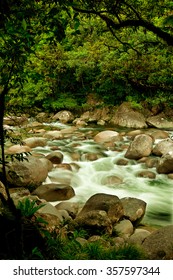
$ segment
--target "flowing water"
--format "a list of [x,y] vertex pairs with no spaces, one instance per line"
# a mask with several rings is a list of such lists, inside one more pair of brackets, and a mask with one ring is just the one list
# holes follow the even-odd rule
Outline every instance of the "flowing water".
[[[153,171],[156,175],[156,179],[143,178],[136,175],[138,172],[146,169],[145,164],[133,160],[129,160],[127,165],[117,165],[116,161],[124,157],[126,149],[121,149],[114,151],[107,149],[100,145],[94,142],[93,137],[85,137],[85,135],[90,135],[94,132],[98,132],[102,129],[98,128],[89,128],[81,129],[69,138],[58,140],[49,141],[48,146],[44,148],[37,147],[33,150],[46,154],[48,154],[51,150],[51,146],[58,146],[64,156],[63,163],[72,163],[73,171],[60,169],[56,169],[50,172],[48,177],[45,183],[65,181],[64,180],[74,188],[76,196],[67,201],[85,203],[88,198],[97,193],[103,193],[115,195],[120,198],[127,197],[134,197],[144,200],[147,204],[146,213],[143,222],[152,225],[156,225],[163,226],[173,224],[173,180],[169,179],[166,174],[156,174],[156,168],[147,168],[148,171]],[[117,176],[123,182],[115,183],[108,180],[105,185],[105,180],[111,176]],[[98,159],[88,161],[86,155],[91,153],[99,155]],[[130,143],[128,139],[125,136],[119,144],[121,145]],[[55,122],[54,126],[61,129],[69,126],[65,126]],[[79,160],[74,160],[72,155],[75,153],[81,156]]]

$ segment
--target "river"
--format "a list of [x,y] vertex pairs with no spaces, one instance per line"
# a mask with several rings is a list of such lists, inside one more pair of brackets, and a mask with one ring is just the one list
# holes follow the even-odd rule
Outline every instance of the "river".
[[[80,128],[71,135],[71,136],[61,140],[49,140],[48,146],[42,148],[38,147],[33,149],[35,151],[40,152],[46,155],[51,151],[51,146],[58,146],[64,157],[63,162],[71,164],[73,171],[58,169],[53,170],[49,172],[49,175],[45,183],[55,182],[61,178],[68,181],[75,191],[75,196],[67,201],[85,203],[88,198],[94,194],[99,193],[105,193],[115,195],[120,198],[127,197],[134,197],[144,200],[147,204],[146,213],[142,222],[151,225],[165,226],[168,225],[173,224],[173,180],[168,178],[166,174],[158,174],[155,167],[146,169],[156,174],[156,179],[151,179],[137,176],[136,174],[140,171],[146,168],[145,164],[134,160],[128,160],[128,165],[120,165],[116,164],[117,160],[124,159],[124,155],[127,149],[121,149],[122,146],[128,145],[130,141],[127,137],[123,137],[119,144],[120,148],[114,149],[105,148],[94,141],[91,135],[104,129],[101,127],[91,126],[84,128]],[[109,179],[105,185],[106,178],[115,176],[121,179],[122,183],[112,183]],[[69,128],[70,126],[61,124],[58,122],[51,124],[55,129]],[[96,159],[88,160],[87,155],[92,153],[100,156]],[[76,160],[73,158],[74,153],[80,155],[80,158]]]

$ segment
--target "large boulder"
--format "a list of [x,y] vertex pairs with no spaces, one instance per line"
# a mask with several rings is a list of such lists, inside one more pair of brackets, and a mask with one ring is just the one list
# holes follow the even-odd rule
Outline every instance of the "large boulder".
[[127,102],[125,102],[121,104],[113,116],[110,122],[115,125],[123,127],[132,128],[146,128],[147,126],[144,115],[138,111],[132,108],[131,104]]
[[29,137],[31,138],[27,138],[22,141],[26,144],[24,145],[26,145],[30,147],[30,148],[34,148],[39,146],[42,147],[46,146],[47,142],[47,141],[48,140],[43,137]]
[[108,107],[104,107],[102,108],[96,108],[91,111],[87,111],[82,114],[80,118],[81,120],[89,122],[97,122],[101,120],[104,121],[109,121],[110,119],[110,109]]
[[151,128],[147,131],[145,132],[150,135],[154,140],[159,139],[165,139],[169,137],[169,133],[166,131],[158,129]]
[[173,153],[173,142],[172,140],[168,138],[168,139],[163,140],[157,143],[153,149],[152,153],[158,156],[161,156],[172,151]]
[[99,210],[91,210],[91,211],[83,213],[82,215],[77,216],[74,220],[74,225],[77,227],[83,228],[92,229],[92,232],[94,232],[94,230],[98,230],[103,231],[107,233],[112,234],[112,225],[111,221],[106,212],[107,211]]
[[107,130],[105,131],[99,132],[99,133],[95,135],[94,140],[95,142],[100,143],[108,142],[113,141],[120,140],[120,136],[118,132],[109,130]]
[[121,199],[122,204],[124,209],[124,216],[125,218],[130,220],[133,224],[137,225],[142,219],[145,214],[146,208],[146,202],[142,200],[136,198],[130,197],[125,197]]
[[68,123],[73,121],[74,120],[74,116],[70,111],[64,110],[62,111],[60,111],[53,116],[53,120],[58,120],[63,123]]
[[25,145],[15,144],[17,145],[13,145],[7,149],[6,150],[6,154],[10,154],[13,155],[11,154],[26,153],[31,152],[31,148],[29,146]]
[[161,174],[166,174],[173,173],[173,151],[172,151],[168,153],[163,155],[160,159],[157,166],[157,172]]
[[113,195],[105,194],[101,193],[97,193],[89,198],[85,204],[81,211],[77,216],[78,218],[82,216],[86,213],[92,211],[98,211],[96,210],[104,211],[108,214],[107,215],[111,221],[113,223],[117,222],[121,219],[124,214],[124,211],[123,206],[121,201],[117,196]]
[[20,125],[18,126],[24,125],[28,123],[28,118],[25,116],[19,116],[21,117],[15,116],[7,116],[9,117],[4,117],[3,122],[5,125],[15,126]]
[[43,182],[44,182],[48,175],[48,167],[46,162],[44,162],[37,158],[32,156],[28,156],[24,161],[18,161],[16,160],[8,164],[6,168],[7,178],[8,183],[14,187],[30,187],[34,188],[38,186]]
[[70,186],[69,185],[57,184],[54,183],[50,184],[45,184],[40,186],[33,191],[32,194],[36,195],[41,199],[43,199],[50,202],[67,200],[71,198],[75,195],[74,189]]
[[139,134],[141,135],[137,135],[131,143],[125,154],[125,157],[131,159],[140,159],[140,158],[149,156],[151,154],[153,145],[153,140],[151,136],[144,134]]
[[49,121],[49,117],[48,113],[44,112],[39,112],[41,113],[38,113],[35,117],[36,120],[40,122],[48,122]]
[[163,129],[170,129],[172,130],[173,125],[173,121],[168,120],[164,113],[161,113],[155,116],[152,116],[148,118],[147,119],[146,121],[148,125],[156,128]]
[[148,259],[153,260],[172,260],[173,258],[173,225],[170,225],[159,229],[155,231],[145,238],[144,242],[142,243],[142,247],[146,253],[148,257]]

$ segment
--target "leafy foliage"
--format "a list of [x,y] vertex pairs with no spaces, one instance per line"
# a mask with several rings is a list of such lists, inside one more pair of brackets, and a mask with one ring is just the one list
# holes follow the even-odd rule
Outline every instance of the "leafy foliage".
[[27,198],[23,201],[19,201],[17,206],[17,210],[18,208],[21,212],[21,215],[25,217],[32,217],[35,213],[37,211],[44,206],[44,204],[36,205],[36,202],[33,200],[29,200],[31,199]]
[[72,260],[126,260],[145,259],[145,254],[137,247],[133,245],[123,245],[119,247],[114,246],[106,247],[102,244],[99,240],[91,243],[87,242],[86,244],[82,245],[74,238],[67,239],[63,239],[60,237],[55,237],[49,236],[47,240],[48,249],[47,253],[51,259]]

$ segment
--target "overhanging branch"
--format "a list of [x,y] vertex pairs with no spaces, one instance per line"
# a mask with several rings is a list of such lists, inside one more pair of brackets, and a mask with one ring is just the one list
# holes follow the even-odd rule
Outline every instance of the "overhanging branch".
[[75,7],[73,7],[74,10],[81,13],[92,14],[99,16],[100,18],[106,22],[107,26],[112,28],[115,30],[119,30],[123,28],[136,27],[143,27],[147,30],[152,32],[169,45],[169,46],[173,46],[173,35],[169,34],[169,33],[164,31],[159,27],[155,26],[154,24],[139,17],[136,19],[129,19],[119,22],[121,21],[116,22],[112,19],[105,15],[106,11],[103,11],[87,10]]

